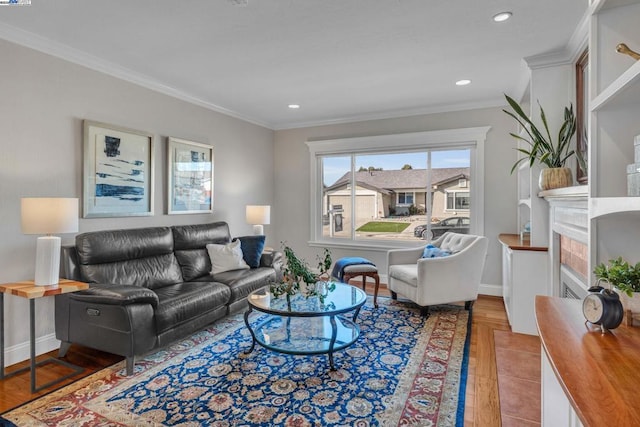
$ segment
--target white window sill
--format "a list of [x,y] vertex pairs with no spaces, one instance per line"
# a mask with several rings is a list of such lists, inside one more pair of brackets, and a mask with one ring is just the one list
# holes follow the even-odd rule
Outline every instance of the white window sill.
[[398,249],[416,247],[425,245],[427,242],[418,240],[412,241],[397,241],[375,240],[357,241],[344,239],[346,241],[328,240],[318,240],[308,241],[309,246],[316,247],[342,249],[350,249],[365,250],[375,252],[385,252],[391,249]]

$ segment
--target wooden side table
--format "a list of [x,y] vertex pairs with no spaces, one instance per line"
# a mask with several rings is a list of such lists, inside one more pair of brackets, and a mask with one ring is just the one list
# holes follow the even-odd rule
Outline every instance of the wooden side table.
[[[0,380],[28,370],[30,370],[31,382],[31,394],[62,381],[83,371],[83,369],[63,360],[50,357],[41,361],[36,363],[36,354],[35,345],[36,341],[35,330],[35,299],[50,296],[73,292],[80,290],[88,289],[89,285],[86,283],[63,279],[60,279],[58,285],[46,286],[36,286],[33,281],[27,281],[3,284],[0,284]],[[27,298],[29,302],[30,326],[30,366],[19,369],[5,375],[4,334],[4,293],[11,295]],[[56,363],[67,367],[73,370],[73,372],[62,377],[37,387],[36,382],[36,367],[44,365],[49,363]]]

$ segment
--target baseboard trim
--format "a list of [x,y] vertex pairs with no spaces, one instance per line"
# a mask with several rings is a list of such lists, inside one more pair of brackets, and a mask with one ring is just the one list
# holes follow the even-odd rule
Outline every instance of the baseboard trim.
[[486,295],[502,297],[503,295],[503,290],[501,285],[489,284],[480,284],[479,290],[479,294]]
[[[5,348],[5,365],[8,366],[30,359],[30,342],[28,341]],[[54,350],[58,349],[60,345],[60,341],[55,338],[55,333],[54,333],[41,337],[36,338],[36,356]]]

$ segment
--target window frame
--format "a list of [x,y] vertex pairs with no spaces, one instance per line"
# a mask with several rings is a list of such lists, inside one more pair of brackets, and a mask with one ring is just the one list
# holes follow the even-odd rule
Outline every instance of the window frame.
[[[424,244],[420,242],[402,241],[362,240],[324,237],[322,231],[322,156],[353,155],[351,168],[354,169],[355,156],[359,154],[394,153],[439,149],[443,150],[470,149],[470,180],[473,184],[470,192],[470,202],[473,208],[470,212],[472,226],[469,233],[484,235],[484,156],[486,136],[491,126],[479,127],[417,132],[394,134],[305,141],[309,149],[310,161],[310,227],[309,245],[318,247],[355,248],[383,251],[396,247],[410,247]],[[352,174],[351,187],[355,188],[355,175]],[[427,188],[431,185],[429,181]]]
[[[398,192],[396,195],[396,206],[403,207],[407,207],[413,205],[415,201],[415,192],[401,191],[403,192]],[[406,197],[407,193],[411,195],[412,201],[411,203],[406,203]],[[405,197],[405,203],[400,203],[400,195],[404,195]]]
[[[462,189],[458,189],[454,190],[445,190],[446,196],[446,206],[444,210],[446,212],[468,212],[471,210],[462,208],[459,209],[455,207],[456,203],[457,194],[460,193],[467,193],[469,194],[469,198],[471,198],[471,193],[468,188],[463,190]],[[449,198],[449,194],[453,194],[453,200],[454,208],[449,208],[448,206]]]

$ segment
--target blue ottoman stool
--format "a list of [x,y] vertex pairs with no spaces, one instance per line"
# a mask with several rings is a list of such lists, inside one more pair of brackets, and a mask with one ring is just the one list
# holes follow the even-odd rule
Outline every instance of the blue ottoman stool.
[[376,265],[372,262],[364,258],[358,257],[345,257],[337,260],[332,271],[332,277],[343,283],[349,283],[350,279],[362,276],[362,287],[365,291],[367,277],[371,277],[375,281],[374,294],[374,308],[378,307],[377,301],[380,279]]

